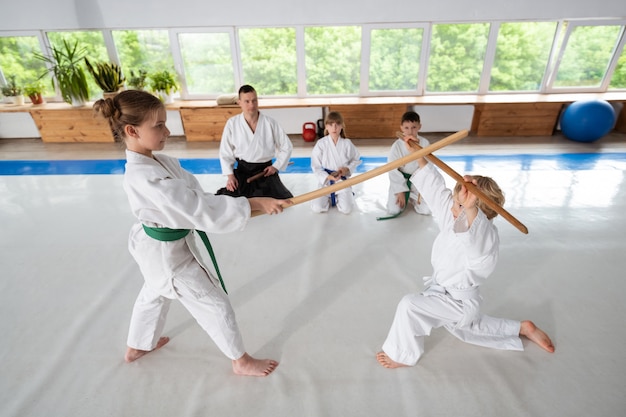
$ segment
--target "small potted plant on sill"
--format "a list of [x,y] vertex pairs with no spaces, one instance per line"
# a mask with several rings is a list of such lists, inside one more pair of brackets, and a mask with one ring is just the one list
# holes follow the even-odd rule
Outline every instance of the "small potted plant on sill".
[[8,80],[6,85],[2,87],[2,94],[10,99],[13,104],[18,105],[24,105],[24,97],[22,94],[22,88],[17,85],[15,76],[9,76]]
[[33,105],[43,104],[44,102],[43,93],[45,89],[44,85],[41,81],[37,81],[27,85],[24,90],[25,91],[25,95],[29,97]]
[[103,90],[103,97],[105,98],[114,96],[124,87],[124,83],[126,80],[120,68],[117,64],[105,62],[97,62],[93,64],[85,57],[85,63],[89,72],[98,86]]
[[173,102],[173,93],[179,90],[178,83],[174,74],[170,71],[166,70],[156,72],[152,73],[148,76],[150,88],[164,103],[168,104]]
[[128,80],[128,85],[130,88],[143,91],[146,87],[148,72],[140,68],[136,74],[133,70],[130,70],[130,76]]
[[63,47],[58,48],[53,45],[50,51],[51,56],[34,53],[35,58],[48,64],[48,71],[54,75],[52,80],[53,88],[57,85],[65,102],[75,107],[79,107],[84,106],[89,99],[90,94],[85,72],[81,64],[87,53],[85,48],[79,48],[77,40],[71,45],[65,38],[63,41]]

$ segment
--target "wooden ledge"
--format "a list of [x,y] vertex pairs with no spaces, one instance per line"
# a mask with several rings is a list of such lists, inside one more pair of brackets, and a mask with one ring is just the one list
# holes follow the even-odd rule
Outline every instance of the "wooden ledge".
[[[327,107],[341,105],[462,105],[491,104],[538,103],[569,103],[581,100],[605,100],[611,102],[626,102],[626,91],[619,91],[602,93],[558,93],[544,94],[522,93],[492,93],[487,95],[465,94],[448,94],[417,96],[401,96],[359,97],[350,96],[336,97],[309,97],[303,98],[291,97],[287,98],[279,97],[275,98],[269,97],[259,99],[259,108],[266,108]],[[85,106],[77,108],[62,102],[52,102],[39,105],[25,104],[20,106],[6,103],[0,104],[0,112],[27,112],[33,110],[62,110],[91,109],[94,103],[90,102]],[[168,110],[178,110],[184,108],[239,108],[235,105],[218,105],[216,100],[177,100],[173,103],[165,105]]]

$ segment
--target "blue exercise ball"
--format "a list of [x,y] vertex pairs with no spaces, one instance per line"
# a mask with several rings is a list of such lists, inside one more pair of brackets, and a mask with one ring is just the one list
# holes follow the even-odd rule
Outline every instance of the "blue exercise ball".
[[562,114],[560,122],[561,130],[565,137],[572,140],[582,142],[592,142],[599,139],[607,134],[613,129],[616,118],[615,111],[611,104],[602,100],[590,100],[588,101],[577,101],[568,106]]

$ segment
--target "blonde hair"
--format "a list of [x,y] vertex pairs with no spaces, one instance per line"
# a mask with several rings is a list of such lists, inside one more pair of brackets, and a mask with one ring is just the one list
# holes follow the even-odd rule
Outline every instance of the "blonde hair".
[[[471,178],[477,181],[476,185],[484,194],[501,207],[503,207],[505,201],[505,197],[502,191],[496,182],[492,178],[478,175],[472,175]],[[489,219],[496,217],[498,213],[487,205],[479,198],[477,198],[477,206],[486,216]],[[457,195],[460,191],[462,184],[458,182],[454,188],[454,195]]]
[[[337,123],[342,125],[342,129],[340,133],[341,138],[346,138],[345,129],[345,125],[343,117],[339,112],[333,111],[329,113],[328,114],[325,119],[325,125],[332,123]],[[324,131],[324,135],[328,135],[328,131],[326,128]]]
[[126,90],[112,98],[100,99],[95,102],[93,107],[94,113],[107,119],[115,140],[119,142],[124,142],[126,138],[124,131],[125,125],[138,126],[145,121],[153,117],[159,110],[164,109],[164,105],[158,98],[151,94],[140,90]]

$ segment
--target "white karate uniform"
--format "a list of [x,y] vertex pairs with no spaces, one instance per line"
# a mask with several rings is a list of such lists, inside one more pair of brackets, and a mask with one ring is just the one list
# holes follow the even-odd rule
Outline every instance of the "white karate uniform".
[[[409,202],[417,213],[426,215],[430,214],[430,210],[424,200],[419,197],[419,191],[411,181],[410,190],[407,184],[407,180],[402,173],[404,173],[412,175],[419,167],[418,162],[414,161],[408,163],[397,169],[393,170],[388,173],[390,183],[389,188],[387,207],[388,213],[392,215],[399,213],[401,209],[397,202],[396,194],[410,191]],[[409,152],[403,139],[397,139],[392,145],[387,161],[391,162],[408,155]],[[423,148],[429,146],[430,142],[424,138],[418,135],[419,145]]]
[[139,350],[151,350],[155,348],[163,329],[171,300],[178,299],[227,357],[238,360],[245,352],[243,343],[229,299],[202,259],[207,250],[202,244],[196,245],[196,233],[192,232],[182,239],[167,242],[148,237],[142,226],[200,230],[210,233],[224,233],[242,230],[250,217],[251,210],[247,198],[236,198],[205,193],[196,178],[181,167],[177,159],[163,155],[156,155],[152,158],[127,150],[126,154],[127,160],[123,184],[133,213],[139,221],[131,229],[129,240],[129,250],[141,269],[145,282],[135,302],[128,337],[128,346]]
[[[311,154],[311,168],[320,188],[330,185],[328,178],[329,173],[325,169],[336,171],[342,167],[347,167],[350,171],[346,178],[350,177],[355,170],[357,166],[361,163],[359,151],[349,139],[340,137],[339,138],[336,145],[329,134],[316,142]],[[335,193],[336,205],[339,211],[345,214],[349,214],[353,209],[355,201],[351,186]],[[331,205],[331,196],[330,194],[311,201],[311,209],[315,212],[319,213],[328,211]]]
[[228,119],[222,134],[219,155],[223,175],[233,174],[234,165],[237,158],[252,163],[266,162],[276,158],[272,165],[276,170],[281,171],[287,167],[292,151],[293,146],[288,136],[276,121],[260,112],[255,132],[251,130],[242,113]]
[[499,238],[497,228],[480,209],[470,228],[463,212],[455,221],[451,211],[453,202],[451,190],[447,189],[443,178],[434,166],[429,164],[413,173],[411,180],[421,192],[432,211],[440,231],[434,242],[431,257],[433,276],[424,278],[426,286],[425,292],[406,295],[399,304],[389,333],[382,350],[394,361],[411,366],[416,364],[424,350],[424,337],[430,334],[432,328],[444,327],[457,338],[469,343],[498,349],[523,350],[523,345],[519,337],[520,321],[495,318],[481,314],[479,310],[482,299],[478,289],[493,271],[498,259]]

